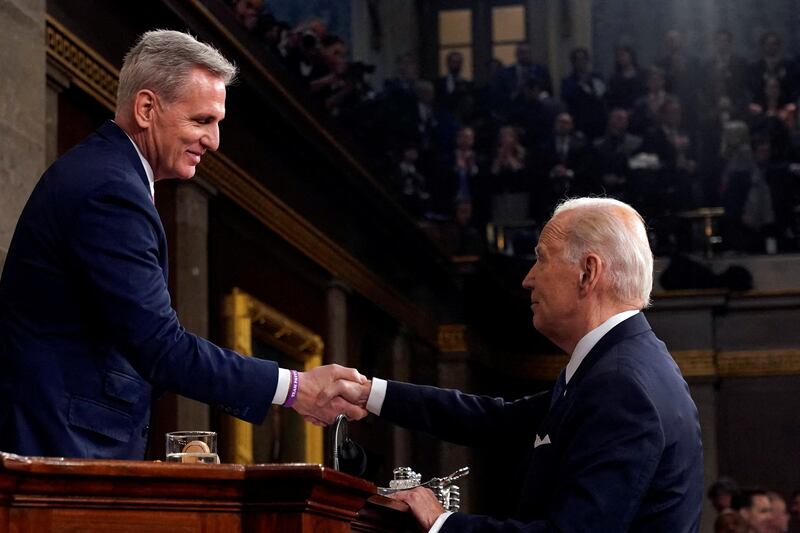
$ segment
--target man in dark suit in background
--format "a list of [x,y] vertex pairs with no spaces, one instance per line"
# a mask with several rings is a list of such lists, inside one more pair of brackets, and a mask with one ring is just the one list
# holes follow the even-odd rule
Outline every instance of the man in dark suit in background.
[[542,232],[536,250],[538,259],[522,283],[531,294],[534,327],[571,356],[552,391],[513,401],[379,379],[361,385],[339,381],[324,391],[319,401],[342,394],[389,421],[463,445],[482,446],[503,441],[509,450],[522,442],[531,452],[517,511],[509,521],[461,513],[445,513],[431,491],[423,487],[394,494],[408,503],[423,528],[432,532],[508,532],[585,531],[609,533],[626,531],[677,533],[698,531],[703,495],[703,465],[698,414],[681,373],[662,342],[653,333],[641,310],[648,305],[652,285],[653,259],[642,218],[631,206],[612,199],[580,198],[561,203]]
[[116,116],[53,164],[39,181],[18,221],[0,283],[0,450],[30,455],[140,459],[144,457],[152,395],[167,389],[210,404],[246,421],[260,423],[272,402],[294,407],[301,415],[318,423],[329,423],[340,411],[356,417],[364,412],[339,400],[318,409],[314,404],[318,391],[335,378],[365,380],[354,370],[336,366],[322,367],[303,373],[278,368],[275,362],[242,356],[183,330],[171,306],[167,286],[167,247],[163,229],[153,201],[155,179],[191,179],[203,154],[219,147],[219,124],[225,114],[226,86],[235,78],[236,68],[214,49],[181,32],[157,31],[145,33],[126,56],[120,75]]

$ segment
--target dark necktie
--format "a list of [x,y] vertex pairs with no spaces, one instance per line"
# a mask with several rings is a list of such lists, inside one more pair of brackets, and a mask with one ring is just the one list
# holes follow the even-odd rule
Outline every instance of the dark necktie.
[[558,377],[554,386],[551,398],[550,405],[551,410],[555,404],[563,395],[566,388],[566,367],[562,369]]

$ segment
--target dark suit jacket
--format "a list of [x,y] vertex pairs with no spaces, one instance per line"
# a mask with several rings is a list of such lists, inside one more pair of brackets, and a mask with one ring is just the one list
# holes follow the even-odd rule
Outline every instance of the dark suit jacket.
[[152,393],[165,388],[221,408],[226,412],[252,422],[262,421],[274,395],[278,369],[276,363],[238,355],[185,331],[178,321],[167,291],[167,249],[163,228],[151,198],[144,168],[129,138],[115,123],[109,122],[50,166],[37,184],[19,220],[0,281],[0,441],[0,450],[30,455],[140,459],[144,457]]
[[[513,532],[578,531],[612,533],[625,531],[676,533],[698,531],[703,498],[703,466],[698,413],[679,370],[663,343],[656,338],[643,314],[638,314],[615,327],[591,350],[567,386],[566,393],[548,412],[549,398],[546,393],[513,401],[468,395],[456,391],[389,382],[381,416],[400,425],[432,434],[442,439],[469,446],[482,446],[491,442],[526,443],[533,448],[517,511],[512,520],[500,521],[488,517],[455,513],[446,522],[441,532]],[[535,442],[548,436],[549,443],[535,446]]]

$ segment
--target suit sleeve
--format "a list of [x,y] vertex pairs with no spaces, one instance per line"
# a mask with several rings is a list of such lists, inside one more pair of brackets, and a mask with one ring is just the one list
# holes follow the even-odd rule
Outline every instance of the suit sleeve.
[[548,519],[524,523],[515,520],[499,521],[489,517],[456,513],[449,517],[440,532],[444,533],[456,532],[518,532],[531,533],[565,531],[601,531],[608,533],[628,531],[654,475],[664,446],[660,420],[643,387],[634,380],[615,372],[594,377],[581,384],[580,396],[573,407],[574,417],[565,421],[560,437],[567,440],[563,451],[562,468],[558,473],[559,484],[554,487],[553,498]]
[[101,321],[102,329],[95,335],[122,349],[131,364],[142,377],[155,385],[221,408],[225,412],[251,422],[260,422],[265,416],[275,392],[279,367],[273,362],[239,355],[185,331],[171,306],[164,272],[159,262],[160,221],[148,198],[123,181],[115,180],[94,191],[82,204],[70,231],[70,255],[74,262],[73,266],[84,284],[81,290]]
[[386,397],[381,412],[381,417],[401,426],[432,435],[440,439],[467,446],[479,447],[496,446],[498,442],[518,442],[524,439],[532,439],[537,425],[546,414],[549,403],[549,393],[543,393],[510,402],[497,398],[465,394],[454,390],[390,381],[387,385]]

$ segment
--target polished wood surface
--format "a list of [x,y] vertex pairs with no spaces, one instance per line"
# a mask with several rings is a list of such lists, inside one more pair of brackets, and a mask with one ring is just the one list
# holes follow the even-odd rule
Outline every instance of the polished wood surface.
[[367,481],[316,465],[305,464],[255,465],[224,464],[218,465],[193,465],[156,462],[23,457],[0,453],[0,533],[87,533],[128,532],[167,533],[287,532],[418,531],[406,505],[377,495],[375,486]]

